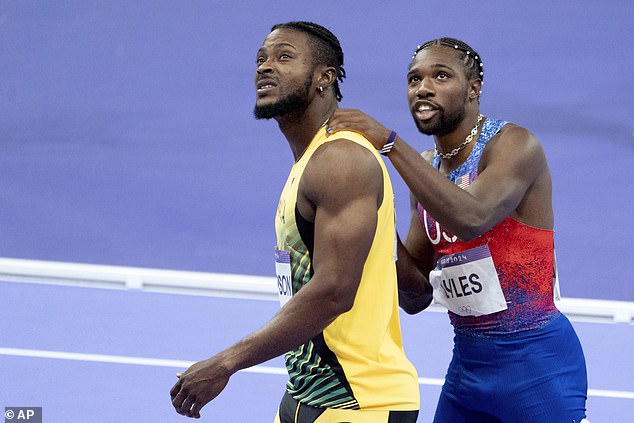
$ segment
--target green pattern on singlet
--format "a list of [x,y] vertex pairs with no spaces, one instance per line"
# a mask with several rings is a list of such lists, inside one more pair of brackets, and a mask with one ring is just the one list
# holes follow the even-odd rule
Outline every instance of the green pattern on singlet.
[[[286,389],[293,398],[307,405],[318,407],[358,409],[360,408],[349,387],[341,368],[337,366],[339,373],[319,355],[314,341],[312,340],[285,354],[285,358],[289,379]],[[302,239],[294,216],[287,216],[284,226],[285,238],[285,248],[290,253],[292,288],[294,296],[300,289],[309,282],[312,276],[312,265],[309,251]]]
[[359,404],[346,386],[342,384],[330,365],[324,362],[315,350],[313,340],[286,354],[286,366],[290,377],[287,383],[287,390],[293,398],[307,405],[318,407],[359,409]]
[[[309,252],[302,240],[296,225],[289,226],[285,227],[288,235],[286,240],[291,262],[291,275],[293,296],[303,286],[309,281],[312,275],[312,267]],[[293,218],[292,223],[296,222]]]

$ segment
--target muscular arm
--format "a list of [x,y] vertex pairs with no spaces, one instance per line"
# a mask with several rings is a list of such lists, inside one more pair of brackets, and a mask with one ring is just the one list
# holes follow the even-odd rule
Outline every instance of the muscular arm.
[[[490,141],[482,157],[479,176],[467,190],[463,190],[451,182],[433,168],[409,145],[398,136],[388,157],[415,196],[425,207],[430,214],[446,228],[463,240],[469,240],[485,233],[502,220],[516,211],[529,189],[538,178],[550,179],[543,150],[538,140],[525,129],[512,125],[507,125],[495,139]],[[381,146],[391,132],[369,116],[357,110],[339,109],[330,123],[336,130],[353,128],[371,139],[375,147]],[[550,207],[549,186],[544,192],[543,199],[536,199],[546,207],[526,207],[525,223],[541,227],[552,226],[552,216],[540,217],[553,213]]]
[[481,171],[471,186],[466,191],[452,183],[428,164],[424,160],[415,150],[398,137],[389,158],[414,194],[432,216],[436,217],[441,224],[463,240],[469,240],[483,234],[516,210],[528,189],[545,167],[545,158],[539,142],[524,129],[517,127],[505,128],[498,138],[489,145],[481,163]]
[[411,217],[409,230],[404,244],[398,238],[398,255],[397,268],[399,292],[399,305],[409,314],[416,314],[429,306],[433,297],[432,288],[428,281],[428,276],[433,266],[433,249],[422,231],[416,208],[417,202],[412,195],[411,202]]
[[306,342],[324,330],[336,317],[350,309],[353,305],[365,262],[372,243],[377,221],[377,211],[382,191],[382,177],[381,170],[373,155],[365,149],[348,141],[336,141],[321,147],[312,158],[303,175],[298,194],[298,206],[303,216],[315,222],[315,234],[313,258],[314,275],[311,279],[265,326],[208,360],[194,364],[181,376],[171,392],[173,403],[179,413],[192,417],[198,417],[201,408],[221,392],[231,375],[239,370],[258,364],[284,353]]

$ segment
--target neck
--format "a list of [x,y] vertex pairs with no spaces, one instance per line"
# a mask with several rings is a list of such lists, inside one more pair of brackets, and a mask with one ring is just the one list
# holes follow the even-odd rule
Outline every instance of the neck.
[[[449,153],[456,148],[459,148],[465,141],[476,124],[479,114],[479,110],[475,110],[466,114],[464,118],[453,131],[442,135],[433,135],[437,150],[443,153]],[[454,156],[446,159],[441,157],[441,161],[450,164],[460,164],[465,161],[471,152],[482,125],[481,121],[478,130],[478,134]]]
[[280,130],[284,135],[288,142],[296,162],[302,155],[313,139],[315,135],[324,124],[333,114],[337,107],[337,102],[333,100],[332,102],[319,102],[319,104],[311,103],[306,110],[276,118]]

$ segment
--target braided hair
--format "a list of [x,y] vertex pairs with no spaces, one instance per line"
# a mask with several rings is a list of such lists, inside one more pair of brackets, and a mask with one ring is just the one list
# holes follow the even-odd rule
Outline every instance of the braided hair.
[[346,73],[343,67],[344,59],[342,48],[336,36],[328,29],[320,25],[311,22],[301,21],[294,21],[281,24],[277,24],[272,27],[271,31],[281,28],[287,28],[297,30],[311,35],[310,39],[311,47],[313,47],[313,51],[315,62],[324,64],[327,66],[332,66],[336,71],[336,78],[334,84],[335,94],[337,101],[341,101],[342,95],[338,84],[346,77]]
[[465,42],[452,38],[445,37],[433,40],[432,40],[418,46],[413,55],[412,60],[418,52],[433,45],[449,47],[457,51],[462,55],[461,60],[467,71],[467,76],[471,79],[479,79],[483,82],[483,63],[479,54]]

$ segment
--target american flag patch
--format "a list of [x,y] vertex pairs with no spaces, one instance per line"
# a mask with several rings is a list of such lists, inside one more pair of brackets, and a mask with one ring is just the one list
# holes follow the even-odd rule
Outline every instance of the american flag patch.
[[456,178],[454,182],[458,186],[463,189],[467,189],[470,185],[471,182],[469,174],[468,174]]

